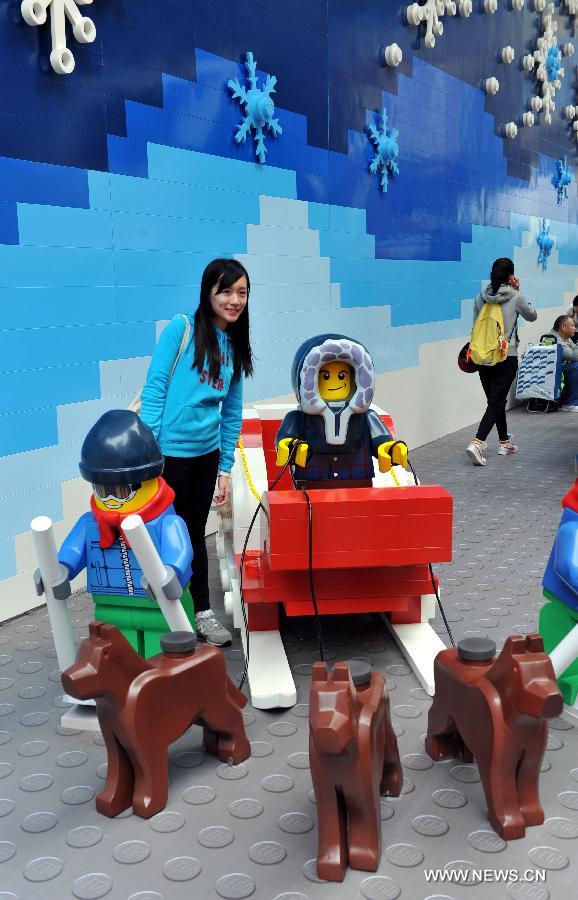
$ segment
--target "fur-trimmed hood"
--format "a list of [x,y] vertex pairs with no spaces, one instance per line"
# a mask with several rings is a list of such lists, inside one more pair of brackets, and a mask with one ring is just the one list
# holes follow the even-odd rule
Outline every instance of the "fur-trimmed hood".
[[[308,415],[318,415],[324,417],[326,438],[328,444],[339,445],[345,443],[349,421],[352,414],[367,412],[373,399],[375,383],[375,373],[372,359],[365,346],[351,338],[341,334],[328,333],[311,337],[300,346],[293,361],[291,377],[294,390],[301,410]],[[329,403],[321,397],[318,388],[319,371],[323,365],[335,360],[349,364],[354,372],[355,388],[347,400],[339,403]]]

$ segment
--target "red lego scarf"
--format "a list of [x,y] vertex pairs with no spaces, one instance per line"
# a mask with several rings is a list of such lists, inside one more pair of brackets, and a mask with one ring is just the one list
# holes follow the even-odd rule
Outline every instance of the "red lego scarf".
[[[113,545],[121,534],[129,547],[128,542],[119,527],[128,514],[120,510],[103,510],[97,506],[93,495],[90,502],[92,512],[98,525],[100,546],[105,549]],[[174,501],[175,493],[162,477],[158,477],[158,490],[148,503],[133,512],[140,515],[144,522],[150,521],[157,517]]]
[[574,511],[578,513],[578,478],[572,486],[564,496],[561,501],[561,505],[566,508],[569,508]]

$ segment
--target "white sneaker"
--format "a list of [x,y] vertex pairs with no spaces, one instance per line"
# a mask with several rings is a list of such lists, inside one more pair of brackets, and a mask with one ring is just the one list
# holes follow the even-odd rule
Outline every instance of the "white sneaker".
[[504,456],[513,454],[518,452],[518,447],[509,437],[508,443],[500,443],[498,449],[498,455],[502,455]]
[[211,609],[196,614],[195,619],[195,628],[198,639],[215,646],[223,646],[231,643],[232,637],[228,630],[222,626]]
[[487,446],[486,442],[471,441],[466,449],[466,453],[470,458],[473,464],[477,466],[486,466],[486,459],[484,455],[484,451]]
[[578,412],[578,406],[574,405],[564,405],[558,408],[563,411],[574,412]]

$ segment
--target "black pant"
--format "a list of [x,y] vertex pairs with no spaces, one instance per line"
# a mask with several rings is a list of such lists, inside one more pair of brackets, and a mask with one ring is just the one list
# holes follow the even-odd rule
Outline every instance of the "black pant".
[[195,613],[210,609],[208,578],[208,560],[205,539],[206,524],[215,490],[219,459],[219,449],[208,454],[191,458],[165,457],[165,465],[163,476],[175,493],[174,507],[178,515],[184,519],[189,533],[193,550],[192,576],[190,583],[190,591],[194,601]]
[[513,356],[494,366],[483,366],[479,368],[480,379],[487,399],[487,407],[478,429],[476,437],[484,442],[495,424],[501,441],[508,440],[507,420],[505,411],[509,390],[518,370],[518,358]]

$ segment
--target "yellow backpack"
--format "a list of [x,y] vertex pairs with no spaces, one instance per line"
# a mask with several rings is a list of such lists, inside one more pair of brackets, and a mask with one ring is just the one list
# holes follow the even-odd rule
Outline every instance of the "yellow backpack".
[[486,366],[492,366],[505,360],[508,352],[508,342],[505,338],[503,316],[500,304],[485,302],[472,328],[469,350],[469,359],[477,365]]

